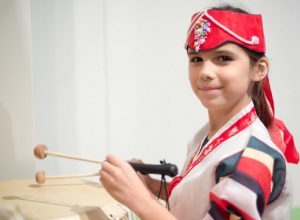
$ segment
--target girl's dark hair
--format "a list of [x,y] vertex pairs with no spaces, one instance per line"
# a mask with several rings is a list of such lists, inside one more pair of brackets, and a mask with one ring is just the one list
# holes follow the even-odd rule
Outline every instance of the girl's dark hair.
[[[273,122],[273,117],[271,112],[269,106],[268,102],[267,102],[263,87],[264,81],[264,80],[258,82],[254,82],[252,89],[252,99],[258,116],[263,123],[267,128],[270,127]],[[261,58],[266,57],[264,53],[260,53],[255,51],[253,51],[240,45],[237,46],[239,46],[247,53],[250,59],[251,68],[252,67],[254,67]],[[231,6],[226,4],[218,7],[213,7],[209,9],[212,10],[224,10],[242,13],[248,14],[250,13],[240,8]]]

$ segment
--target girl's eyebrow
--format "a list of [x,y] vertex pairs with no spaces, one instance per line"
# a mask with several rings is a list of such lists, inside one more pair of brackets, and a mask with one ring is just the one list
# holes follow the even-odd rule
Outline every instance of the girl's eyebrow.
[[[213,54],[222,54],[226,53],[224,54],[234,55],[235,53],[229,49],[223,48],[216,48],[218,49],[214,49],[214,50],[210,52]],[[195,55],[197,55],[195,54],[200,55],[200,52],[202,51],[197,52],[193,50],[188,50],[187,53],[189,56]]]
[[219,50],[217,49],[213,52],[217,54],[223,53],[227,53],[232,54],[234,53],[230,50],[225,49],[221,49]]
[[189,55],[193,55],[197,54],[197,52],[192,50],[188,50],[187,54]]

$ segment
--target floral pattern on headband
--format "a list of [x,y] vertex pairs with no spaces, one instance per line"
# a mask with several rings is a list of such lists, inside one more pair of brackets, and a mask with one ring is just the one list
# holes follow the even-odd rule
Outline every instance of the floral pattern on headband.
[[194,27],[194,47],[196,52],[198,52],[200,49],[201,45],[205,43],[205,39],[207,38],[207,34],[211,31],[210,25],[210,21],[209,23],[208,20],[200,18],[200,19],[197,20]]

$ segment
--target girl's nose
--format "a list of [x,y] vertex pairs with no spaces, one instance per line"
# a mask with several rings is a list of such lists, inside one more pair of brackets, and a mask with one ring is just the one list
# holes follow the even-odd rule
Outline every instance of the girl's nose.
[[203,62],[200,69],[199,68],[198,76],[201,80],[206,81],[214,79],[215,75],[214,70],[212,63],[211,63],[207,61],[205,62]]

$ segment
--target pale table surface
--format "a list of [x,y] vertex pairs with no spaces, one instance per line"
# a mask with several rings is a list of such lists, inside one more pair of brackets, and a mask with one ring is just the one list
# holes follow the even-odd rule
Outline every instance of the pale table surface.
[[1,210],[14,210],[22,215],[26,219],[37,219],[41,220],[46,219],[84,219],[91,220],[96,219],[105,220],[118,219],[123,220],[128,219],[128,211],[120,204],[113,199],[105,190],[100,183],[90,181],[83,179],[73,179],[49,181],[42,185],[36,184],[34,179],[0,181],[0,220],[1,218]]

